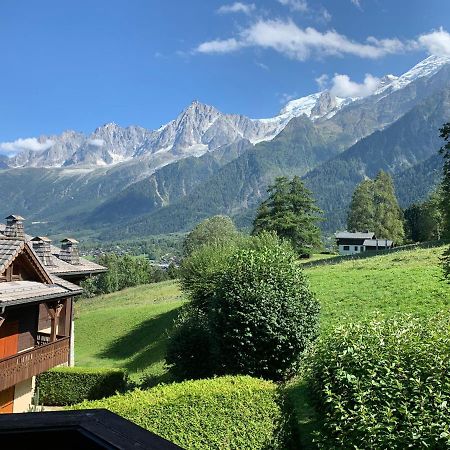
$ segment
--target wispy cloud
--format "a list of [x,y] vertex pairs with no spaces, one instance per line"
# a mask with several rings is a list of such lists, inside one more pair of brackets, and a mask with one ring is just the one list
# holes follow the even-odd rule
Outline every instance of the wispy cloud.
[[240,2],[235,2],[235,3],[224,5],[223,5],[216,11],[220,14],[241,13],[247,14],[248,15],[252,13],[256,8],[255,4],[251,3],[252,4],[248,4]]
[[196,48],[196,52],[207,53],[224,53],[233,52],[245,47],[256,47],[274,50],[291,58],[303,61],[312,56],[326,56],[330,55],[341,56],[348,54],[365,58],[376,59],[389,54],[398,53],[405,50],[407,46],[398,39],[377,39],[371,36],[364,42],[357,42],[333,30],[322,32],[312,27],[302,28],[298,26],[291,20],[266,20],[260,19],[249,27],[240,32],[237,36],[229,39],[208,41],[201,44]]
[[308,9],[308,4],[306,0],[278,0],[279,3],[290,8],[293,11],[306,12]]
[[103,139],[97,138],[95,139],[89,139],[88,142],[89,145],[97,147],[103,147],[105,145],[105,141]]
[[322,90],[326,89],[327,85],[328,85],[329,77],[327,74],[322,74],[322,75],[316,78],[315,79],[315,80],[318,85],[320,90]]
[[35,138],[26,138],[24,139],[20,138],[12,142],[8,142],[0,143],[0,150],[7,154],[14,154],[18,153],[22,151],[43,151],[48,149],[54,145],[54,141],[48,139],[42,142]]
[[450,34],[441,27],[440,29],[431,32],[426,34],[421,35],[418,39],[419,45],[426,49],[430,53],[439,56],[450,56]]
[[361,10],[362,10],[361,0],[351,0],[351,3]]
[[255,64],[262,69],[268,71],[269,69],[269,67],[265,64],[259,61],[256,61]]
[[297,98],[297,93],[282,93],[278,95],[280,103],[284,105],[285,104],[294,99]]
[[227,53],[235,51],[242,47],[242,43],[241,43],[234,38],[222,40],[214,40],[205,42],[201,44],[197,47],[196,51],[202,53]]
[[370,74],[366,74],[363,82],[359,83],[352,81],[348,75],[344,74],[335,74],[331,81],[331,87],[330,92],[336,96],[344,98],[351,97],[365,97],[372,94],[380,85],[380,79]]

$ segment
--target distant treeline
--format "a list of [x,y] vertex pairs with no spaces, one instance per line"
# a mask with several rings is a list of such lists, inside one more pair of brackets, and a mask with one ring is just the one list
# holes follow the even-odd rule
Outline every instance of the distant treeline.
[[126,288],[144,284],[153,283],[175,278],[177,277],[177,270],[175,266],[171,266],[166,270],[151,265],[150,261],[144,257],[135,257],[127,255],[121,256],[112,253],[103,255],[95,261],[108,268],[107,272],[101,274],[88,279],[83,282],[84,296],[88,297],[92,297],[96,295],[105,294],[121,290]]

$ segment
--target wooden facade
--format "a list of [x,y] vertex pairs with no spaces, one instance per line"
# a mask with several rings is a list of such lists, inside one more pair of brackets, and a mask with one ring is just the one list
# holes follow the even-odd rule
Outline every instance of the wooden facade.
[[53,367],[64,364],[68,365],[70,360],[70,339],[71,333],[73,296],[81,292],[80,288],[48,273],[43,265],[27,243],[15,240],[0,239],[0,259],[2,266],[0,270],[0,413],[10,413],[14,407],[15,391],[18,384],[29,381],[29,387],[31,391],[33,377]]
[[73,359],[73,298],[83,292],[77,283],[92,275],[106,271],[106,268],[80,257],[78,249],[78,242],[73,239],[63,239],[61,248],[53,246],[50,239],[44,236],[34,237],[25,234],[22,216],[11,215],[6,218],[6,226],[0,223],[0,412],[18,412],[27,410],[33,388],[33,377],[53,367],[64,364],[68,366]]

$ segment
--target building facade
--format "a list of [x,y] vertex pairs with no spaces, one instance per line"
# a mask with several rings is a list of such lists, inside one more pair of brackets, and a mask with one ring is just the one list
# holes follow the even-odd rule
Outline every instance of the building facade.
[[52,246],[50,240],[45,237],[30,237],[24,233],[22,216],[8,216],[6,225],[0,226],[0,413],[24,412],[29,409],[33,393],[35,376],[53,367],[60,365],[69,365],[73,359],[73,299],[83,291],[77,283],[88,276],[105,271],[105,268],[79,257],[77,243],[74,239],[62,241],[62,248]]
[[394,245],[393,241],[383,238],[376,238],[375,233],[371,232],[349,232],[346,231],[342,232],[338,232],[335,234],[339,255],[353,255],[368,251],[374,251],[387,250],[393,247]]

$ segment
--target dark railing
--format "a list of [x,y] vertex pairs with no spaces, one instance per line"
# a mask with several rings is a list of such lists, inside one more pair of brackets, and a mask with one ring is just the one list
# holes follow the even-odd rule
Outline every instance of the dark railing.
[[64,337],[52,343],[43,344],[15,355],[0,359],[0,391],[6,389],[43,372],[51,368],[68,362],[70,345],[70,337]]

